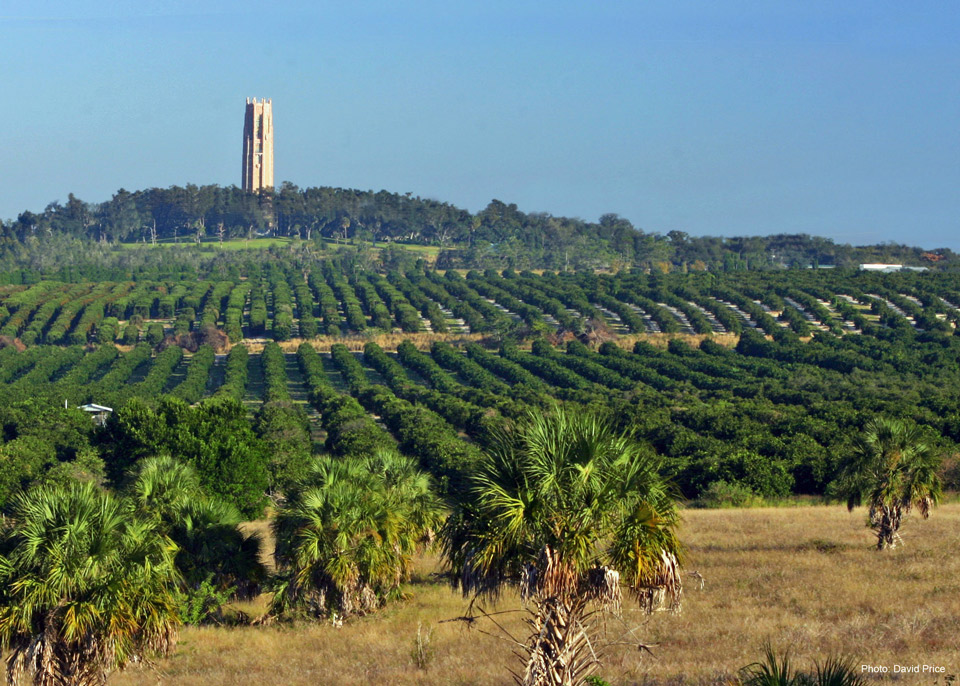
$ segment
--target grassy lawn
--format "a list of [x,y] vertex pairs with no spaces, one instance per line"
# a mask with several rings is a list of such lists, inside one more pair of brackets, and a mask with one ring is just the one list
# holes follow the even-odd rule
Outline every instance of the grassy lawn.
[[[234,239],[223,241],[222,249],[232,251],[249,249],[254,250],[286,245],[291,243],[293,239],[280,237],[258,238],[249,240],[243,239]],[[170,248],[184,250],[197,250],[198,246],[191,239],[181,239],[179,243],[175,243],[172,239],[166,239],[158,242],[156,246],[142,243],[122,243],[118,244],[121,249],[131,249],[148,247],[153,248]],[[219,250],[221,246],[217,239],[207,239],[202,242],[199,250],[206,252],[212,249]]]
[[[295,239],[284,237],[271,237],[265,238],[224,240],[222,246],[216,238],[205,238],[198,249],[205,252],[222,249],[226,251],[266,249],[272,247],[290,245]],[[419,245],[396,243],[387,244],[380,240],[375,245],[369,241],[354,239],[344,243],[329,239],[323,239],[324,245],[328,248],[335,248],[340,245],[356,246],[365,245],[373,250],[378,251],[388,245],[392,245],[417,254],[432,262],[440,252],[440,246]],[[164,239],[155,246],[139,242],[135,243],[118,243],[119,248],[126,250],[149,247],[164,248],[171,248],[183,250],[198,250],[197,246],[190,237],[182,237],[179,242],[175,242],[171,239]]]
[[[403,249],[429,256],[435,259],[440,251],[440,247],[432,245],[422,245],[410,244],[394,243],[394,245]],[[384,247],[384,243],[380,242],[377,247],[380,248]]]
[[[960,504],[939,507],[927,522],[910,515],[902,530],[904,546],[880,554],[873,549],[874,538],[865,525],[865,510],[849,513],[841,506],[685,511],[682,538],[687,547],[687,571],[697,570],[705,579],[702,590],[693,578],[687,578],[682,613],[645,616],[625,602],[623,621],[608,621],[609,637],[618,637],[625,627],[638,627],[636,638],[652,646],[653,656],[626,645],[609,649],[600,674],[613,685],[724,684],[741,667],[762,657],[763,643],[769,639],[777,649],[790,649],[798,666],[805,668],[829,655],[848,655],[863,663],[888,666],[893,677],[893,665],[931,664],[944,667],[946,676],[960,671]],[[406,599],[374,615],[348,621],[339,629],[326,623],[256,627],[187,628],[176,651],[149,675],[135,669],[111,678],[110,684],[152,683],[215,686],[249,683],[302,685],[319,683],[441,685],[510,683],[508,667],[517,667],[508,642],[479,631],[497,632],[489,622],[469,629],[461,622],[443,622],[465,614],[467,603],[434,575],[440,569],[434,557],[421,560]],[[411,657],[418,625],[432,631],[432,656],[425,670],[417,669]],[[899,684],[945,684],[944,675],[897,675]],[[514,635],[522,631],[519,612],[497,616]],[[502,597],[497,610],[519,609],[515,594]]]

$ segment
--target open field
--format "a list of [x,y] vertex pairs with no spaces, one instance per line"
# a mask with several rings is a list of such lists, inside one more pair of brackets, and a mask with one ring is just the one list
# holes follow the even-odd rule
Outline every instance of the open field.
[[[217,238],[208,236],[203,239],[199,247],[202,251],[217,250],[233,251],[240,250],[255,250],[288,245],[294,242],[294,238],[284,237],[263,237],[250,239],[238,238],[225,240],[221,243]],[[431,262],[435,260],[440,251],[441,246],[379,241],[375,243],[357,238],[351,238],[346,242],[325,238],[320,241],[327,247],[332,248],[342,244],[357,247],[364,246],[377,252],[386,246],[391,245],[415,253]],[[185,250],[194,250],[199,249],[192,236],[187,235],[176,241],[170,238],[158,240],[156,245],[141,242],[129,243],[117,243],[116,245],[125,250],[145,247],[170,248]]]
[[[262,249],[290,244],[292,239],[284,237],[277,237],[246,239],[233,239],[225,240],[222,244],[215,238],[208,237],[202,241],[200,248],[204,250],[216,249],[231,250]],[[130,249],[147,247],[164,248],[171,248],[185,250],[194,250],[198,247],[192,237],[188,235],[180,238],[178,242],[168,238],[158,241],[156,246],[140,242],[134,243],[118,243],[117,245],[123,249]]]
[[[886,553],[875,552],[863,509],[850,513],[840,506],[741,510],[687,510],[681,535],[688,548],[686,569],[699,571],[706,581],[702,591],[692,577],[687,583],[682,614],[646,617],[635,610],[624,610],[625,625],[641,627],[636,635],[646,644],[657,644],[651,657],[625,645],[609,650],[600,674],[612,684],[723,684],[742,666],[761,657],[764,640],[791,651],[799,666],[809,666],[814,658],[840,654],[890,669],[887,679],[894,682],[893,665],[932,664],[946,669],[942,675],[896,675],[896,684],[946,684],[945,676],[960,672],[960,504],[948,504],[936,510],[928,522],[911,515],[903,529],[904,545]],[[347,622],[339,630],[328,623],[313,625],[186,629],[173,656],[159,662],[155,674],[135,670],[112,677],[110,684],[150,683],[213,686],[244,684],[406,684],[431,685],[508,683],[507,666],[513,666],[509,645],[477,630],[494,628],[488,624],[469,630],[457,622],[439,623],[464,614],[467,603],[434,576],[436,561],[432,558],[422,561],[414,581],[407,587],[408,599],[372,616]],[[433,630],[433,658],[426,670],[417,670],[411,656],[418,624]],[[514,596],[504,596],[497,610],[520,607]],[[505,627],[516,630],[520,615],[506,614]],[[620,622],[609,622],[613,638],[622,631]]]

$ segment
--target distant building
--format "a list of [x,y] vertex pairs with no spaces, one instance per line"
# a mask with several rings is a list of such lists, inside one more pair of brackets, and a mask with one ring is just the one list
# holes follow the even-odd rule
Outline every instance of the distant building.
[[867,271],[876,271],[886,273],[891,273],[901,271],[905,271],[924,272],[929,270],[925,267],[917,267],[907,266],[900,264],[870,263],[859,265],[860,270]]
[[113,411],[113,409],[109,407],[91,403],[82,405],[77,408],[89,413],[97,425],[104,426],[109,416]]
[[274,188],[274,152],[272,114],[272,100],[264,99],[258,102],[256,98],[247,98],[245,114],[243,149],[243,158],[242,189],[251,192]]
[[893,272],[902,270],[903,264],[868,263],[859,265],[860,270],[867,271]]

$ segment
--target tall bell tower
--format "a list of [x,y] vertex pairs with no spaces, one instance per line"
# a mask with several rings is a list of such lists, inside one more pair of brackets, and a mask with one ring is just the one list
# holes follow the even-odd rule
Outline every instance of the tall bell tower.
[[247,98],[244,124],[242,190],[253,192],[273,188],[274,184],[273,135],[272,114],[272,99],[264,99],[258,102],[256,98]]

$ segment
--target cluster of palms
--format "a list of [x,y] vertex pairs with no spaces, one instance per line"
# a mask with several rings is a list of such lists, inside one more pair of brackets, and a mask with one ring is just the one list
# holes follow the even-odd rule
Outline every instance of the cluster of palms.
[[84,686],[104,683],[109,672],[157,653],[166,653],[175,643],[184,598],[199,585],[198,578],[210,578],[225,586],[238,579],[263,578],[263,569],[257,560],[258,542],[245,539],[236,526],[242,520],[236,509],[205,497],[194,470],[166,456],[145,460],[131,482],[116,496],[88,482],[35,489],[17,496],[0,532],[0,639],[7,650],[7,681],[15,685],[27,679],[38,685],[76,684]]
[[[679,608],[681,593],[678,499],[662,476],[660,458],[595,415],[558,409],[545,416],[532,416],[492,438],[482,459],[447,504],[437,496],[428,478],[410,459],[386,450],[355,458],[316,457],[305,477],[288,494],[275,519],[277,575],[273,578],[274,612],[319,616],[362,614],[380,606],[408,580],[414,554],[438,535],[455,583],[483,614],[483,600],[496,597],[508,584],[518,586],[527,611],[528,636],[517,642],[525,661],[515,680],[526,686],[582,683],[598,666],[601,654],[592,635],[602,613],[620,614],[625,586],[645,610]],[[168,457],[145,460],[118,496],[86,483],[35,490],[19,495],[0,529],[0,640],[6,649],[9,683],[102,685],[110,671],[169,650],[175,642],[184,602],[209,587],[253,594],[268,578],[258,558],[260,540],[239,533],[240,516],[234,509],[205,497],[193,470]],[[916,505],[926,517],[940,494],[934,454],[912,428],[879,419],[867,426],[843,467],[840,491],[852,506],[868,501],[881,548],[894,545],[903,513]]]

